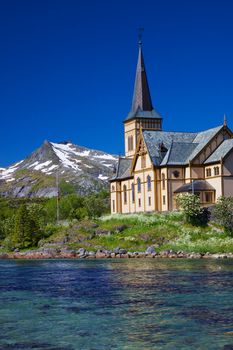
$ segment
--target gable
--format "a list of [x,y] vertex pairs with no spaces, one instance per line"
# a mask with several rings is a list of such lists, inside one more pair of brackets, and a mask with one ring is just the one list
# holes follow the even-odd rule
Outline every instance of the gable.
[[192,155],[192,159],[191,159],[193,164],[203,164],[218,148],[224,141],[230,139],[232,136],[232,132],[227,128],[223,127],[216,133],[211,133],[205,138],[204,136],[203,138],[196,149],[194,151]]
[[141,134],[140,135],[138,141],[136,150],[135,155],[132,162],[131,173],[131,174],[136,171],[140,171],[141,170],[152,166],[152,163],[150,158],[149,153],[143,138]]

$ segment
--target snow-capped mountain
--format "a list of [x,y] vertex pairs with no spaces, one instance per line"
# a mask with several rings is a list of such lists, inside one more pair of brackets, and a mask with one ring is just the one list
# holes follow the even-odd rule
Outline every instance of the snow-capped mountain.
[[35,151],[27,158],[6,168],[0,168],[0,194],[18,197],[40,197],[44,196],[49,197],[53,196],[57,194],[56,181],[56,177],[58,176],[59,181],[65,181],[70,184],[76,189],[77,193],[84,194],[102,189],[108,187],[108,180],[113,174],[117,161],[117,157],[107,153],[75,145],[70,142],[66,142],[56,143],[45,141],[40,148]]

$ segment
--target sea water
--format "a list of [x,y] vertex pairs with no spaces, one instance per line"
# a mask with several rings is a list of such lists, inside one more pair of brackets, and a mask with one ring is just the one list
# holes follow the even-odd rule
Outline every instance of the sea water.
[[127,259],[111,260],[4,260],[0,261],[0,350],[30,349],[43,350],[105,350],[117,349],[121,350],[182,349],[233,349],[233,261],[229,260]]

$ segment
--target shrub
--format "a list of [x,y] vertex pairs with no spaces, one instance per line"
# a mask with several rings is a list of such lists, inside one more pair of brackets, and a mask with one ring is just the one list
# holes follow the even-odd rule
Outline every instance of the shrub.
[[226,231],[232,234],[233,232],[233,197],[220,197],[217,202],[217,203],[214,208],[213,212],[214,216],[220,224],[224,227],[225,231]]
[[177,203],[183,213],[184,213],[186,221],[194,225],[206,225],[209,220],[210,214],[207,208],[201,208],[200,205],[200,198],[197,196],[193,194],[189,193],[185,194],[179,194],[177,197]]

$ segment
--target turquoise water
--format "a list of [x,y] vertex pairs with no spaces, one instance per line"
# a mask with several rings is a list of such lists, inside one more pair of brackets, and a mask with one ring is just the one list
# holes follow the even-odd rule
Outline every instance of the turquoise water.
[[122,260],[91,260],[4,261],[0,261],[0,350],[33,349],[40,350],[65,350],[82,349],[86,350],[119,349],[135,350],[168,349],[233,349],[233,261],[182,260],[152,259]]

